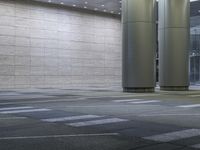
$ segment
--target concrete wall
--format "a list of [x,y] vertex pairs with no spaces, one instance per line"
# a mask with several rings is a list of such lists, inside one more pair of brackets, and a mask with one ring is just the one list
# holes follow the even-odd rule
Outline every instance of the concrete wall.
[[73,86],[108,86],[121,85],[121,30],[120,19],[106,15],[94,14],[94,12],[84,12],[74,10],[69,8],[29,1],[19,0],[0,0],[0,88],[34,88],[57,87],[61,88]]

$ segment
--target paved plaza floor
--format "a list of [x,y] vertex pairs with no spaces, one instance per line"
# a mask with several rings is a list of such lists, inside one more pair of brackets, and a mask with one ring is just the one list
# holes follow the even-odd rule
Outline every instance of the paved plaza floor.
[[0,92],[0,150],[191,150],[200,149],[200,89],[193,87],[190,91],[174,92],[169,92],[156,90],[156,93],[124,93],[119,89],[112,88],[108,89],[104,88],[51,89],[30,89],[4,90]]

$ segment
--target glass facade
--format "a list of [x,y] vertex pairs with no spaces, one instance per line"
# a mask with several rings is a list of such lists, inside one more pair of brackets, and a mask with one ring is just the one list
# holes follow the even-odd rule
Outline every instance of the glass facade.
[[191,6],[190,11],[190,27],[191,25],[190,32],[190,51],[189,55],[190,61],[190,79],[191,85],[200,85],[200,1],[195,1],[190,4]]
[[190,80],[191,84],[196,85],[200,85],[200,27],[196,26],[191,28],[190,36],[191,39],[190,44],[191,42],[190,51]]

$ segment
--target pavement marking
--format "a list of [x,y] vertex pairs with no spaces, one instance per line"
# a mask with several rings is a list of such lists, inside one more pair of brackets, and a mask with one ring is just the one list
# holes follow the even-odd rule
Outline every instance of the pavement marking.
[[52,109],[30,109],[26,110],[16,110],[8,111],[4,111],[0,112],[0,114],[12,114],[21,113],[34,112],[38,112],[49,111]]
[[200,144],[197,144],[195,145],[190,146],[194,148],[200,149]]
[[200,129],[187,129],[189,130],[185,130],[174,132],[166,133],[158,135],[151,136],[147,137],[144,137],[144,139],[149,140],[160,142],[168,142],[182,139],[189,138],[197,136],[200,136]]
[[0,111],[11,110],[25,109],[29,109],[34,107],[30,107],[28,106],[26,107],[12,107],[0,108]]
[[25,100],[29,99],[32,100],[36,99],[49,98],[56,98],[56,96],[47,96],[43,95],[39,96],[41,95],[37,95],[33,94],[35,95],[29,94],[30,95],[26,94],[28,95],[13,96],[0,96],[0,100],[3,101],[12,100],[16,101],[17,100]]
[[79,134],[63,135],[54,135],[38,136],[27,136],[11,137],[0,137],[0,140],[12,140],[27,139],[38,139],[53,138],[58,138],[73,137],[86,137],[101,136],[117,136],[120,134],[118,133],[99,133],[95,134]]
[[157,100],[150,100],[148,101],[142,101],[134,102],[130,102],[128,103],[135,104],[144,104],[153,103],[157,103],[161,101]]
[[39,101],[35,100],[31,101],[33,100],[26,101],[12,102],[10,102],[0,103],[0,105],[9,105],[14,104],[12,105],[17,104],[25,104],[40,103],[47,103],[54,102],[52,103],[57,102],[70,102],[82,100],[87,100],[84,98],[77,98],[79,99],[76,98],[74,99],[66,99],[58,100],[60,99],[56,100],[41,100]]
[[27,117],[3,117],[1,118],[0,119],[1,120],[12,120],[23,119],[27,119]]
[[163,116],[200,116],[200,114],[145,114],[143,115],[138,115],[141,117],[150,117]]
[[66,117],[56,118],[42,119],[42,121],[51,122],[55,122],[70,121],[77,120],[86,119],[90,119],[103,117],[104,116],[90,115],[82,115],[80,116],[74,116]]
[[109,95],[105,96],[107,95],[101,96],[90,96],[92,97],[86,96],[87,99],[98,98],[121,98],[134,97],[140,97],[153,96],[158,96],[161,94],[143,94],[135,95],[137,94],[134,94],[130,95]]
[[125,119],[115,118],[111,118],[107,119],[103,119],[97,120],[88,121],[80,122],[65,124],[68,125],[75,127],[82,127],[89,126],[100,125],[112,123],[115,123],[129,121]]
[[133,94],[134,95],[125,95],[119,96],[121,95],[117,96],[106,96],[109,97],[113,98],[120,97],[140,97],[153,96],[159,96],[161,94],[141,94],[137,95]]
[[190,97],[200,97],[200,95],[187,95]]
[[0,96],[20,96],[24,94],[18,93],[1,93]]
[[176,107],[183,108],[193,108],[200,107],[200,104],[194,104],[190,105],[182,105]]
[[129,105],[127,104],[123,104],[119,105],[95,105],[87,106],[89,105],[83,106],[76,106],[72,105],[64,106],[64,108],[80,108],[78,107],[83,108],[94,108],[105,107],[103,108],[108,107],[119,107],[123,106],[126,107],[124,106],[130,107],[130,103]]
[[113,102],[121,103],[122,102],[132,102],[141,100],[145,100],[143,99],[126,99],[124,100],[113,100]]

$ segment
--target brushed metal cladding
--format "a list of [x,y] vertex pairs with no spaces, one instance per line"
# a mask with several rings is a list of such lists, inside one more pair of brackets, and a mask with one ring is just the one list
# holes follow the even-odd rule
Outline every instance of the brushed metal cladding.
[[188,39],[189,33],[187,28],[168,28],[164,29],[160,29],[159,32],[159,47],[160,51],[159,55],[160,61],[160,66],[159,71],[160,69],[160,74],[159,79],[161,88],[162,87],[188,87],[189,85],[189,41]]
[[166,28],[174,27],[181,28],[185,28],[189,27],[189,23],[190,7],[190,1],[188,0],[160,0],[159,3],[159,28]]
[[165,0],[159,0],[158,11],[159,12],[158,15],[159,19],[158,22],[158,28],[160,29],[165,27],[165,11],[164,10],[165,6],[164,3],[165,5]]
[[159,82],[161,89],[166,90],[179,90],[187,89],[189,86],[189,36],[189,8],[190,10],[189,0],[159,0],[159,61]]
[[134,89],[139,89],[139,91],[143,91],[140,89],[144,89],[144,91],[149,91],[147,89],[153,89],[155,86],[155,61],[156,39],[156,0],[122,0],[122,6],[123,40],[123,87],[127,92],[130,88],[130,91],[134,91]]
[[165,0],[165,27],[187,27],[185,28],[189,27],[189,7],[190,3],[189,0]]
[[155,41],[155,32],[156,28],[154,23],[148,23],[138,22],[136,23],[129,23],[128,26],[128,30],[124,32],[126,33],[128,31],[128,42],[124,41],[126,45],[124,45],[126,49],[123,54],[124,60],[123,69],[123,76],[124,74],[123,82],[123,86],[133,88],[133,87],[137,88],[142,87],[140,88],[154,87],[155,85],[155,52],[156,48]]
[[125,0],[125,2],[128,8],[128,16],[127,21],[130,22],[155,22],[156,20],[156,14],[155,16],[156,10],[156,0]]

